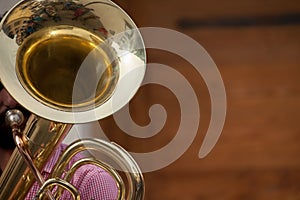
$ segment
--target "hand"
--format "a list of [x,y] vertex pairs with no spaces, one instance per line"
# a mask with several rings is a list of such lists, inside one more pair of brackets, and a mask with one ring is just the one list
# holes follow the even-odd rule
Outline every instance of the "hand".
[[14,100],[12,96],[8,93],[6,89],[2,89],[0,92],[0,115],[8,109],[13,108],[15,108],[18,104],[16,100]]

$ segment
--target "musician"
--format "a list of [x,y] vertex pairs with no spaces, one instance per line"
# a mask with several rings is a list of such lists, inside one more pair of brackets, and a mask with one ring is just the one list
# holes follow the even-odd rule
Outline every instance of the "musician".
[[[71,182],[78,190],[80,193],[82,200],[88,200],[92,199],[99,200],[111,200],[117,198],[118,191],[115,180],[105,171],[102,169],[93,165],[84,165],[77,170],[74,175]],[[21,110],[26,118],[31,114],[25,109],[20,106],[11,96],[4,87],[0,84],[0,164],[1,172],[3,171],[7,163],[9,158],[15,147],[10,127],[6,125],[5,120],[5,114],[7,110],[14,108]],[[50,173],[52,168],[55,164],[66,145],[60,144],[42,171],[42,175],[46,178]],[[26,200],[30,200],[34,198],[39,188],[38,184],[36,181],[27,195]],[[66,191],[62,195],[61,199],[72,199],[70,194]],[[76,156],[69,164],[69,168],[77,159],[81,156]]]

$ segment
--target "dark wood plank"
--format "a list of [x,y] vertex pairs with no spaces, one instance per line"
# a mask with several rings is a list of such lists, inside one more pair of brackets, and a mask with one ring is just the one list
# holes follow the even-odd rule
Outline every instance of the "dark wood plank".
[[[195,91],[200,103],[201,115],[201,121],[197,135],[193,143],[181,157],[169,166],[157,171],[145,173],[146,186],[146,199],[151,200],[161,199],[210,200],[253,200],[284,199],[295,200],[300,199],[300,179],[299,175],[300,165],[299,153],[300,149],[300,86],[299,82],[300,72],[300,25],[236,28],[230,27],[191,29],[180,29],[176,26],[177,20],[183,17],[200,19],[226,17],[273,15],[300,12],[300,5],[297,0],[240,1],[236,0],[226,1],[198,1],[194,0],[186,1],[145,1],[127,0],[126,9],[140,26],[160,26],[176,29],[193,38],[206,49],[218,66],[226,88],[228,104],[226,123],[219,141],[211,153],[203,159],[198,158],[199,149],[207,130],[210,118],[210,100],[206,86],[201,76],[197,74],[191,65],[182,59],[175,55],[149,49],[148,61],[167,64],[180,72],[189,80]],[[130,137],[125,134],[117,127],[112,118],[108,118],[100,121],[106,132],[113,132],[109,138],[122,144],[128,150],[138,152],[148,152],[161,148],[173,139],[178,127],[180,113],[176,99],[167,89],[156,86],[148,86],[141,89],[131,103],[131,110],[133,118],[138,124],[143,125],[149,124],[148,109],[152,104],[157,103],[164,105],[169,115],[165,126],[160,133],[149,139],[139,139]]]

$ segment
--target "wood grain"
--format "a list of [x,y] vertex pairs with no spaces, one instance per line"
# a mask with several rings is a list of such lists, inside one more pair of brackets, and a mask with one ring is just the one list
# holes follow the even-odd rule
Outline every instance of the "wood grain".
[[[203,159],[198,159],[198,153],[208,126],[211,114],[210,99],[206,86],[201,76],[197,74],[191,65],[183,59],[170,53],[153,50],[148,50],[148,56],[149,62],[165,63],[182,73],[192,85],[200,103],[201,119],[197,135],[193,143],[181,157],[169,166],[157,171],[145,173],[146,186],[146,200],[170,199],[199,200],[294,200],[300,199],[300,122],[300,25],[246,27],[238,28],[231,27],[199,28],[181,30],[176,25],[178,18],[195,18],[199,19],[264,15],[275,15],[285,13],[300,12],[300,3],[296,0],[273,0],[261,1],[255,0],[205,1],[201,0],[175,1],[169,0],[159,1],[129,0],[124,2],[125,8],[135,20],[139,26],[152,26],[172,28],[190,36],[206,49],[217,65],[225,84],[228,104],[226,122],[221,136],[217,144],[211,153]],[[130,151],[147,152],[161,148],[175,137],[178,126],[180,113],[177,100],[167,89],[156,86],[143,86],[130,104],[133,118],[138,124],[143,125],[149,123],[148,110],[152,104],[157,103],[164,105],[168,113],[168,117],[166,125],[158,135],[148,139],[140,139],[129,137],[118,128],[112,117],[99,121],[106,132],[114,132],[109,136]]]

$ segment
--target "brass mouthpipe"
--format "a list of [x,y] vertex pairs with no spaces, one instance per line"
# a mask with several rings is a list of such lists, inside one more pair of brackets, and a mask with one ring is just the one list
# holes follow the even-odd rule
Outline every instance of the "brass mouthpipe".
[[[22,137],[26,137],[27,142],[26,147],[30,153],[32,157],[34,164],[39,171],[41,171],[45,165],[52,154],[57,145],[61,143],[61,142],[68,132],[73,125],[53,122],[39,117],[33,114],[29,118],[23,131],[21,132],[23,133]],[[34,175],[31,171],[27,166],[26,163],[20,154],[17,149],[15,149],[7,165],[0,178],[0,199],[7,199],[22,200],[25,198],[31,187],[36,180]],[[12,186],[16,189],[11,190]]]

